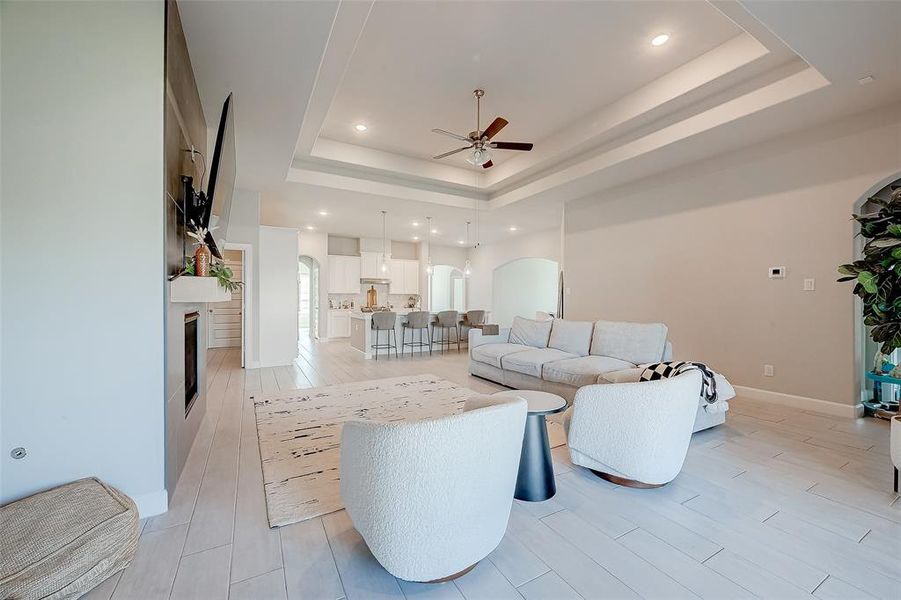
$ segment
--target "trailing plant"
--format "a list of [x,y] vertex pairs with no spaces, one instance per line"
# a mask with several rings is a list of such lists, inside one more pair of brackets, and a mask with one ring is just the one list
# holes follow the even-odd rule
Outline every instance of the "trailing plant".
[[860,224],[860,235],[867,239],[863,249],[864,258],[839,266],[838,271],[843,275],[838,282],[855,281],[853,293],[861,298],[863,305],[864,324],[870,327],[870,335],[873,341],[881,345],[880,352],[885,356],[901,346],[901,188],[892,190],[889,200],[873,197],[868,200],[879,207],[878,213],[863,215],[856,214],[851,217]]
[[[211,276],[216,277],[220,286],[230,292],[235,292],[239,290],[243,287],[244,283],[233,279],[234,275],[233,271],[223,261],[213,260],[210,267],[210,272]],[[185,273],[191,275],[195,275],[195,261],[194,257],[186,257],[185,262]]]

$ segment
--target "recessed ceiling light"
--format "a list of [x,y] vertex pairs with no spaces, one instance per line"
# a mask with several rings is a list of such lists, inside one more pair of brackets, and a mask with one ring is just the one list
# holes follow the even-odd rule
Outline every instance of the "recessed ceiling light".
[[465,244],[465,241],[463,240],[458,240],[458,244]]
[[305,227],[306,229],[311,231],[315,229],[315,227],[311,225],[309,225]]
[[418,241],[420,239],[419,236],[414,236],[412,238],[414,241]]
[[661,46],[665,44],[669,41],[670,37],[668,34],[662,33],[652,38],[651,43],[654,46]]
[[415,221],[410,224],[414,227],[419,227],[419,222]]
[[518,230],[518,227],[514,226],[510,226],[509,229],[509,231],[514,232]]
[[368,127],[364,124],[356,124],[355,127],[356,131],[361,132],[367,131]]
[[432,229],[431,232],[431,234],[436,235],[438,234],[438,230],[436,229]]
[[321,216],[328,216],[329,213],[328,212],[324,210],[321,210],[317,213]]

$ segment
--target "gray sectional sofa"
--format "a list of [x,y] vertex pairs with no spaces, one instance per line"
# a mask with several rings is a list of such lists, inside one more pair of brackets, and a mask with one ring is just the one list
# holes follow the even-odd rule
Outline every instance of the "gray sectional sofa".
[[[559,319],[541,321],[516,317],[511,328],[500,330],[498,335],[483,335],[479,329],[471,330],[469,336],[470,374],[516,389],[540,390],[557,394],[572,402],[575,393],[581,386],[597,384],[637,382],[645,364],[672,360],[672,346],[667,337],[667,327],[661,323],[634,323],[603,321],[571,321]],[[719,400],[711,406],[700,397],[694,432],[724,423],[729,400],[735,395],[734,389],[722,376],[716,375]]]

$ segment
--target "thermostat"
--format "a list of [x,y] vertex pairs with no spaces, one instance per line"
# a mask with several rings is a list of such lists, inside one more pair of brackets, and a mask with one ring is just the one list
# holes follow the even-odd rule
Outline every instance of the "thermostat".
[[777,266],[775,267],[770,267],[768,275],[770,279],[785,279],[786,268],[783,266]]

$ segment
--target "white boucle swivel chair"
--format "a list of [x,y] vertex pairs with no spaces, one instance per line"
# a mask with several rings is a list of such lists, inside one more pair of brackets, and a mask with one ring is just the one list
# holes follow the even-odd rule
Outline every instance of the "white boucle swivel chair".
[[701,386],[701,372],[692,371],[671,378],[654,381],[583,386],[576,394],[573,407],[565,418],[571,461],[616,484],[642,488],[659,487],[673,480],[680,472],[689,447]]
[[401,579],[417,582],[445,581],[464,574],[497,547],[505,533],[513,499],[528,404],[523,399],[477,396],[467,401],[463,413],[435,419],[412,422],[355,421],[344,424],[341,442],[340,486],[342,499],[352,521],[374,556],[389,573]]

